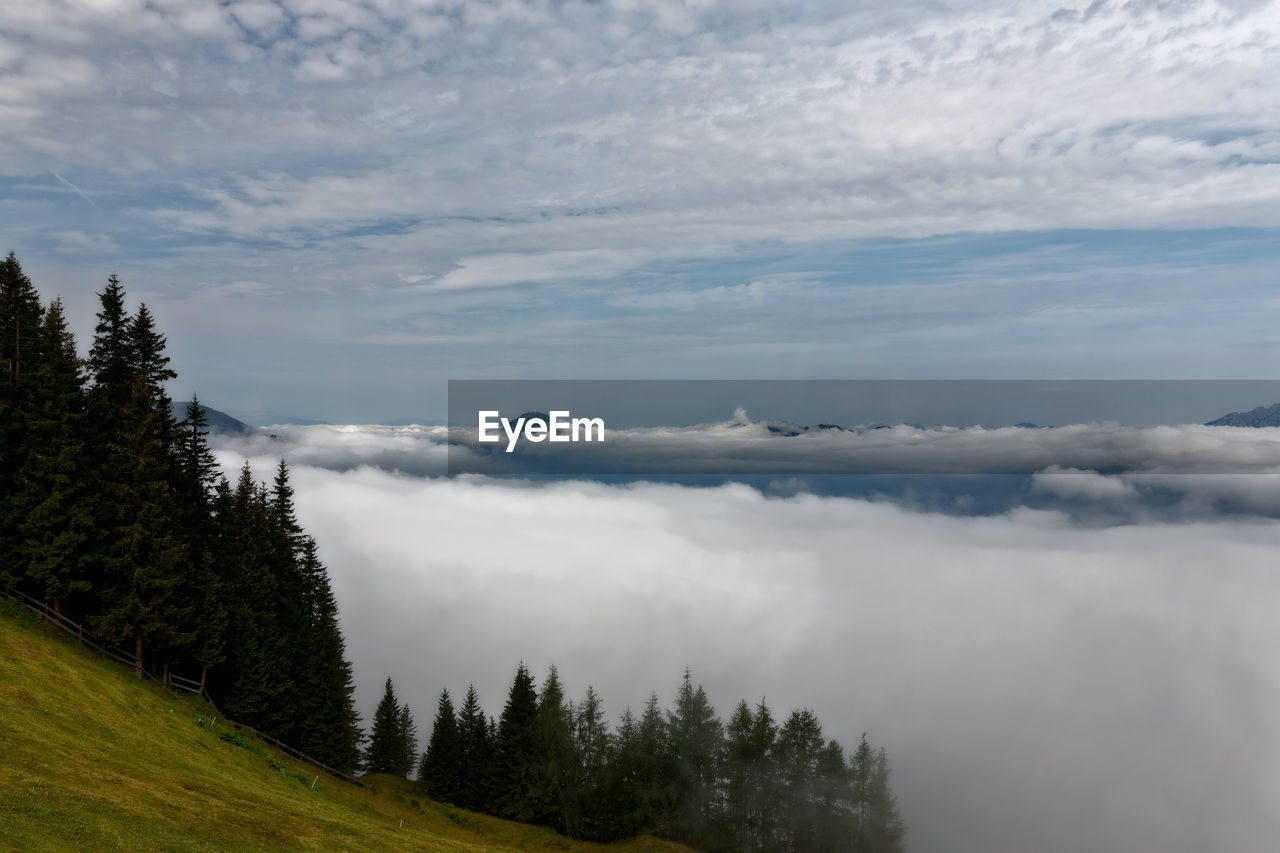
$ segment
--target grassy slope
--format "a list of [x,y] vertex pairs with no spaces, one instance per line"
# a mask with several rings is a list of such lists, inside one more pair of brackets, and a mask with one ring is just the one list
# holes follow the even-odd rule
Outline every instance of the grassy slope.
[[[213,711],[203,703],[183,701],[136,679],[128,669],[103,660],[5,600],[0,600],[0,849],[237,850],[574,850],[649,851],[686,849],[645,837],[605,847],[570,841],[548,831],[464,811],[429,801],[402,779],[371,777],[372,789],[359,789],[322,775],[312,789],[315,771],[220,723],[207,722]],[[244,747],[218,738],[230,732]]]

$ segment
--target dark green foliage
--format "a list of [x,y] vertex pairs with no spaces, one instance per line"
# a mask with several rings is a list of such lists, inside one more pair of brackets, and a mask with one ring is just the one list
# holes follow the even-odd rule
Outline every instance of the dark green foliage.
[[353,673],[345,654],[345,643],[339,628],[337,607],[324,566],[317,557],[315,540],[304,536],[301,545],[301,570],[304,580],[304,626],[299,638],[297,653],[300,661],[297,684],[300,718],[295,727],[295,741],[300,750],[347,774],[355,771],[359,759],[359,719],[355,710]]
[[15,550],[18,562],[24,566],[31,593],[52,602],[60,613],[69,597],[86,594],[91,589],[89,552],[96,523],[90,510],[84,449],[83,373],[72,336],[64,322],[61,301],[55,300],[46,312],[39,342],[39,362],[30,377],[35,388],[34,404],[25,437],[27,447],[21,472],[22,491],[14,497],[18,515],[19,544]]
[[537,795],[533,804],[536,822],[549,826],[560,832],[576,831],[581,821],[574,790],[577,774],[578,758],[573,737],[573,713],[566,701],[556,668],[552,666],[545,681],[539,701],[536,719],[536,752],[538,759],[535,769]]
[[543,793],[539,786],[543,779],[539,752],[538,701],[533,681],[526,667],[520,663],[497,727],[497,738],[490,770],[489,809],[495,814],[515,820],[531,822],[538,816]]
[[427,749],[423,756],[419,771],[419,779],[432,797],[441,801],[457,804],[461,798],[461,794],[465,779],[463,761],[463,742],[453,704],[446,688],[441,694]]
[[[0,554],[12,555],[21,544],[20,524],[30,497],[22,495],[24,484],[22,469],[36,442],[30,432],[37,403],[34,376],[38,369],[43,314],[37,293],[11,252],[0,265]],[[19,563],[6,558],[0,561],[0,583],[12,585],[22,580],[24,574]]]
[[471,809],[483,809],[489,797],[489,782],[494,743],[494,736],[490,728],[490,724],[480,706],[475,687],[470,685],[464,702],[457,714],[457,725],[460,751],[459,782],[456,793],[457,800],[456,804]]
[[669,729],[674,805],[669,832],[671,836],[697,847],[705,847],[717,831],[717,786],[720,774],[722,739],[722,727],[701,685],[694,686],[690,672],[686,670],[669,723]]
[[399,745],[398,770],[400,775],[407,778],[417,766],[417,758],[418,746],[416,725],[407,704],[401,706],[398,718],[397,734]]
[[234,489],[221,475],[206,440],[207,420],[195,398],[180,423],[174,419],[167,384],[175,378],[161,333],[145,304],[129,315],[121,282],[114,274],[99,295],[100,308],[88,362],[81,364],[58,301],[45,310],[13,255],[0,264],[0,555],[0,581],[52,602],[57,610],[90,626],[137,657],[139,669],[198,672],[210,695],[234,718],[293,743],[333,767],[351,772],[358,762],[360,733],[354,708],[352,675],[338,625],[336,604],[315,545],[297,523],[287,469],[282,460],[272,490],[255,483],[247,466]]
[[[145,305],[129,316],[120,279],[112,275],[103,291],[86,375],[58,300],[45,309],[12,253],[0,265],[0,580],[44,599],[135,653],[139,668],[198,668],[209,692],[231,717],[287,741],[336,769],[351,772],[360,761],[362,736],[334,596],[315,542],[299,525],[287,465],[281,459],[271,486],[256,482],[246,464],[234,486],[221,476],[207,443],[205,417],[195,397],[182,422],[174,420],[166,384],[174,378],[163,337]],[[779,729],[763,700],[753,710],[741,701],[725,727],[687,671],[670,712],[653,695],[638,718],[628,711],[611,735],[594,690],[575,709],[552,667],[540,697],[523,663],[518,669],[500,719],[487,718],[472,687],[457,713],[444,692],[421,768],[422,782],[435,797],[602,842],[648,831],[711,851],[844,851],[898,853],[906,834],[889,783],[888,759],[863,737],[850,762],[809,710],[795,711]],[[363,758],[368,771],[408,776],[418,761],[414,721],[388,681]]]
[[589,687],[582,703],[577,707],[573,722],[574,753],[577,760],[571,785],[571,809],[566,821],[566,834],[595,840],[601,840],[610,837],[610,817],[605,794],[609,776],[609,735],[600,697]]
[[384,695],[376,709],[373,717],[369,745],[365,753],[364,768],[367,773],[386,773],[407,777],[413,768],[417,750],[415,727],[408,706],[399,705],[392,682],[389,677],[385,684]]
[[[764,700],[753,709],[740,700],[727,726],[720,723],[703,690],[686,671],[671,711],[664,712],[653,694],[638,718],[628,709],[611,735],[605,725],[599,697],[590,688],[580,707],[566,702],[557,670],[552,667],[539,699],[526,667],[520,664],[498,727],[488,729],[496,742],[485,810],[510,818],[547,824],[573,837],[606,842],[647,832],[709,851],[852,851],[856,853],[902,853],[905,831],[888,784],[888,764],[883,751],[872,751],[865,738],[850,762],[838,742],[825,739],[817,716],[808,709],[795,710],[779,728]],[[484,743],[484,716],[472,687],[453,727],[453,705],[444,691],[421,772],[422,784],[433,797],[465,805],[477,765],[469,763],[470,744]],[[458,768],[454,780],[446,777],[450,765]]]

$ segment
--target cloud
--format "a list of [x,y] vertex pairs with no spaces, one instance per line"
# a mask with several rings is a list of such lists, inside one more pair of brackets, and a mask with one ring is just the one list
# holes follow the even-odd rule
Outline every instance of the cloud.
[[93,234],[78,230],[52,232],[51,236],[61,244],[62,250],[70,252],[81,252],[100,256],[113,254],[119,251],[119,247],[115,240],[108,235],[99,233]]
[[[1280,676],[1271,662],[1280,637],[1271,603],[1280,592],[1274,565],[1279,540],[1274,522],[1146,523],[1106,527],[1076,526],[1061,512],[1023,509],[977,519],[918,513],[892,504],[800,494],[782,499],[742,486],[697,489],[658,484],[522,483],[424,478],[367,467],[338,471],[303,465],[292,456],[300,519],[317,535],[337,591],[366,719],[388,674],[424,726],[441,688],[459,692],[474,680],[488,711],[498,712],[517,660],[541,675],[556,662],[572,696],[594,684],[613,719],[655,689],[668,703],[685,665],[704,683],[723,717],[738,698],[767,698],[775,713],[812,706],[830,735],[851,746],[863,731],[889,751],[913,849],[969,852],[1147,849],[1181,853],[1263,850],[1280,828],[1275,812]],[[411,432],[318,430],[326,443],[390,447]],[[272,444],[253,460],[258,474],[270,471],[278,448]],[[224,449],[220,459],[232,469],[245,457]],[[1095,475],[1055,473],[1053,483],[1077,476],[1096,486]]]
[[[8,81],[10,100],[28,107],[3,148],[11,175],[86,164],[190,188],[180,204],[156,203],[155,218],[166,226],[271,239],[282,229],[323,236],[366,224],[371,211],[359,199],[387,197],[384,219],[421,221],[413,236],[428,251],[442,247],[428,222],[459,213],[473,223],[471,239],[496,256],[508,250],[484,222],[507,221],[516,233],[598,209],[612,239],[674,257],[698,253],[700,246],[767,239],[797,241],[1021,229],[1280,224],[1271,176],[1280,161],[1276,97],[1271,86],[1273,5],[1232,10],[1208,2],[1161,6],[1159,13],[1105,4],[1089,15],[1045,3],[972,8],[810,5],[803,13],[783,16],[766,5],[477,3],[465,5],[238,3],[219,8],[176,0],[161,7],[130,6],[109,16],[73,3],[58,17],[20,14],[11,26],[27,42],[25,72]],[[183,121],[153,107],[148,79],[156,52],[172,58]],[[278,183],[282,169],[293,190],[283,194],[226,196],[223,175],[230,169],[245,182]],[[97,129],[65,139],[68,115]],[[663,221],[679,225],[686,238],[671,245]],[[551,253],[578,248],[562,239],[541,247]],[[84,56],[67,57],[68,42],[89,46]]]

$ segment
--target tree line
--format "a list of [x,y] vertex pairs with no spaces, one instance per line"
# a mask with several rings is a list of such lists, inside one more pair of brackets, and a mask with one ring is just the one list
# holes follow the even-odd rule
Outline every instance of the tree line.
[[165,666],[195,673],[226,713],[346,773],[357,769],[361,733],[353,699],[354,683],[325,566],[317,559],[315,542],[298,524],[287,466],[282,459],[271,484],[256,482],[247,463],[234,485],[222,475],[207,443],[207,423],[195,399],[180,419],[164,387],[174,377],[165,341],[145,303],[128,312],[123,284],[113,274],[98,295],[100,306],[88,359],[81,359],[58,298],[45,305],[12,253],[0,265],[0,554],[0,583],[51,603],[57,612],[82,622],[156,671]]
[[653,693],[638,717],[629,708],[612,731],[607,725],[601,699],[590,687],[580,703],[567,700],[556,668],[552,667],[540,692],[527,668],[520,664],[499,717],[486,717],[473,684],[458,708],[446,688],[441,694],[426,749],[415,763],[416,733],[409,708],[399,702],[390,679],[374,716],[369,747],[369,771],[409,777],[416,768],[418,782],[433,799],[519,821],[544,825],[575,838],[605,842],[646,832],[708,851],[855,851],[859,853],[901,853],[906,833],[889,784],[889,769],[885,751],[872,749],[865,735],[849,756],[837,741],[825,738],[818,718],[808,709],[795,710],[779,724],[764,699],[753,707],[740,700],[727,723],[720,722],[703,689],[685,672],[672,707],[664,711]]
[[851,755],[825,736],[812,711],[794,711],[779,725],[765,702],[739,703],[727,723],[719,721],[702,688],[686,673],[672,708],[664,711],[654,693],[638,716],[627,710],[611,731],[593,689],[578,704],[567,700],[554,667],[539,692],[525,666],[519,666],[501,715],[487,717],[472,686],[460,707],[443,691],[426,748],[420,755],[412,712],[396,698],[390,678],[372,720],[366,749],[354,701],[354,682],[326,569],[297,518],[287,464],[281,459],[271,482],[258,482],[246,462],[233,483],[222,474],[207,442],[207,421],[195,398],[178,418],[165,388],[174,377],[165,341],[145,303],[129,312],[122,283],[113,274],[98,294],[99,308],[88,358],[81,358],[59,299],[45,304],[11,252],[0,264],[0,584],[43,600],[134,656],[138,666],[194,672],[226,713],[343,772],[414,774],[431,798],[603,842],[647,832],[709,851],[846,851],[894,853],[903,849],[904,830],[889,786],[887,757],[863,739]]

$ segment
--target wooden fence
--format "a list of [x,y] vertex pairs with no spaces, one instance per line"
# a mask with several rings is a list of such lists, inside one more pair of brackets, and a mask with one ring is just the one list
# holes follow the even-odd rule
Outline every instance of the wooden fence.
[[[57,612],[48,604],[23,593],[0,588],[0,596],[6,597],[34,612],[47,622],[76,638],[78,642],[96,651],[103,656],[134,669],[172,693],[182,691],[200,696],[216,708],[215,704],[200,681],[170,673],[166,667],[159,676],[146,670],[139,659],[111,646],[85,629],[82,625]],[[311,765],[336,778],[359,787],[367,787],[365,783],[352,775],[333,768],[323,762],[306,755],[299,750],[246,724],[238,723],[224,716],[224,721],[235,729],[247,731],[293,758]]]

